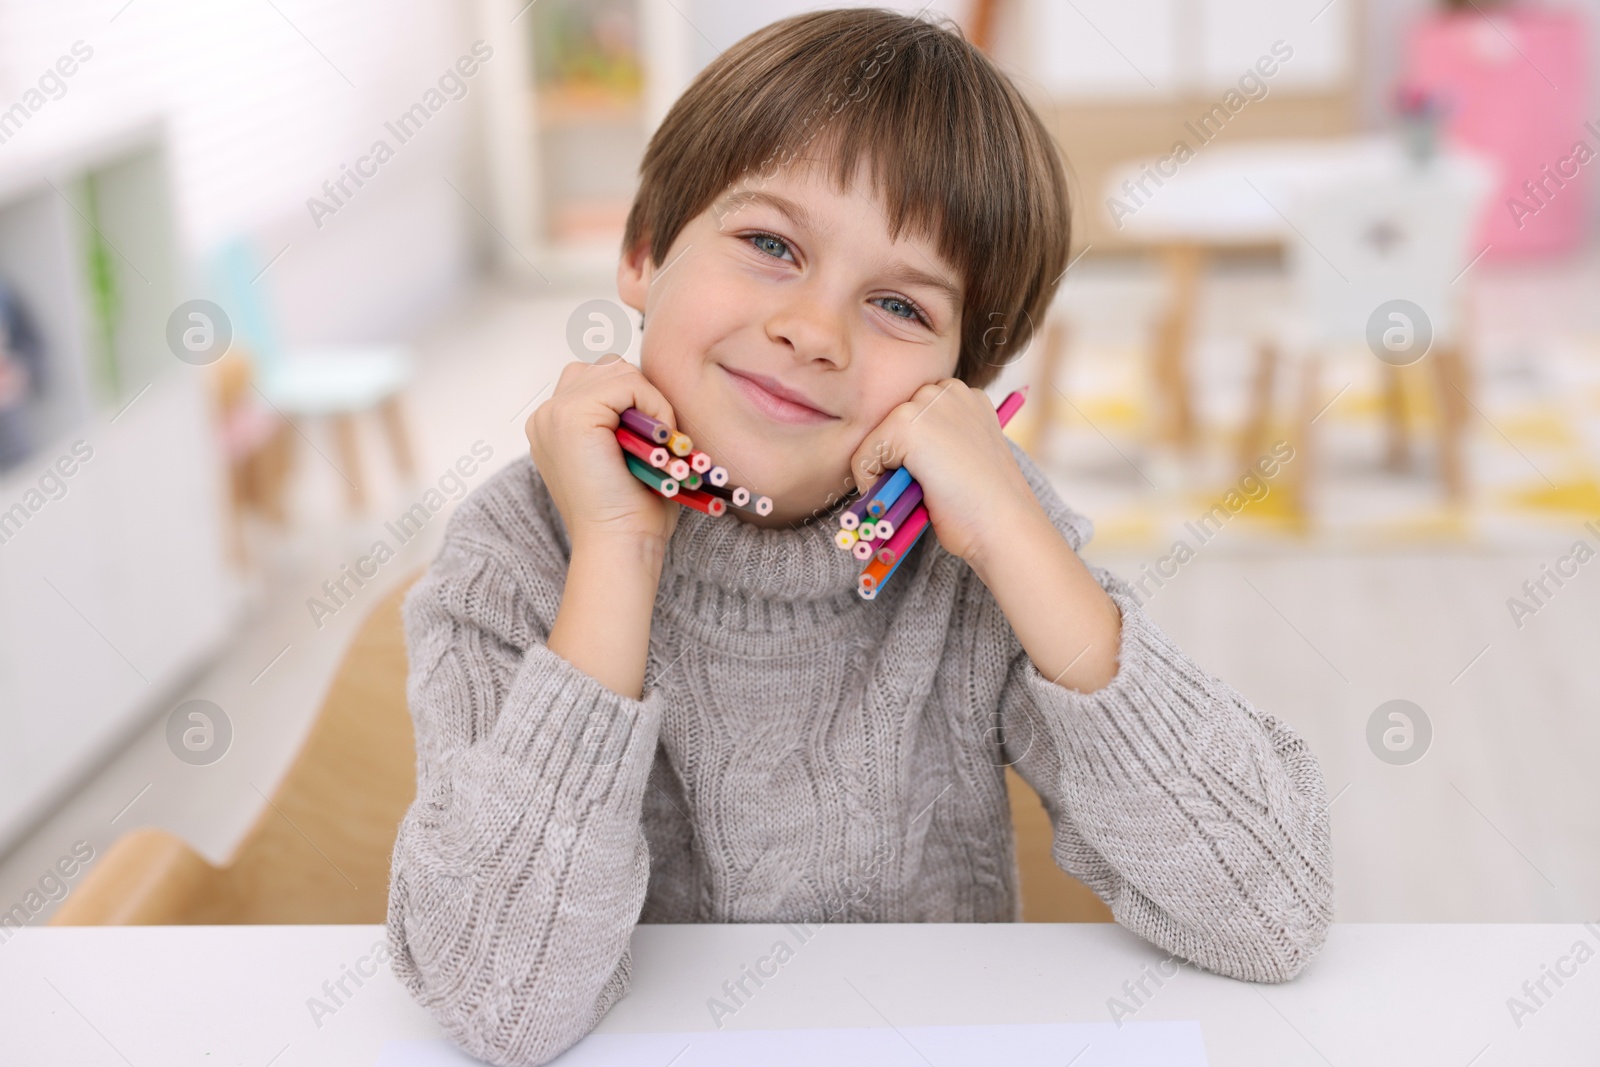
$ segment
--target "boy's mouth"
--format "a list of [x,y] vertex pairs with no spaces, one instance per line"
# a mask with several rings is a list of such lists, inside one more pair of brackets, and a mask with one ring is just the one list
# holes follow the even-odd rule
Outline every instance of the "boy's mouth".
[[811,425],[833,421],[838,418],[816,407],[800,393],[769,377],[738,372],[723,366],[736,391],[760,414],[774,421],[800,425]]

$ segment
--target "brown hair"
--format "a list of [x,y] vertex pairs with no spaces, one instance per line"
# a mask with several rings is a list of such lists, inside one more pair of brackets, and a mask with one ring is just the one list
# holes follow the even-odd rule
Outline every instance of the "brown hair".
[[648,144],[624,237],[624,250],[648,239],[650,259],[661,265],[682,227],[743,178],[769,177],[820,138],[831,152],[838,188],[843,192],[859,157],[868,160],[875,189],[888,207],[888,232],[896,238],[907,223],[929,238],[962,278],[961,343],[955,376],[975,388],[987,385],[1029,342],[1067,265],[1070,237],[1066,179],[1058,148],[1038,117],[1007,77],[956,29],[879,8],[812,12],[776,22],[740,40],[701,71],[672,107]]

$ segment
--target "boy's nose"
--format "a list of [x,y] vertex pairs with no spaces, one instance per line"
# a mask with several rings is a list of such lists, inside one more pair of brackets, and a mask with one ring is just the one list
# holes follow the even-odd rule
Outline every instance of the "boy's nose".
[[767,333],[771,339],[788,347],[799,361],[823,359],[842,369],[850,363],[848,336],[842,313],[835,305],[815,294],[797,292],[774,311],[767,322]]

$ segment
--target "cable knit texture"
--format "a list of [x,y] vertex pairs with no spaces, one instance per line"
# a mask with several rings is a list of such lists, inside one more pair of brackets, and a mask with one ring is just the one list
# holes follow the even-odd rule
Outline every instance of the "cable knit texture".
[[[1118,577],[1092,569],[1122,611],[1119,672],[1091,695],[1065,689],[1039,674],[989,592],[968,566],[927,535],[873,603],[853,591],[861,564],[833,543],[834,519],[773,531],[684,508],[664,558],[641,701],[618,695],[547,648],[571,553],[564,525],[530,459],[519,459],[473,492],[450,519],[442,551],[404,603],[419,785],[394,850],[387,927],[397,975],[467,1052],[500,1065],[544,1064],[585,1035],[630,986],[629,938],[635,922],[997,922],[1020,918],[1019,880],[1003,769],[1010,764],[1039,792],[1054,827],[1054,859],[1109,904],[1118,922],[1164,949],[1221,974],[1257,981],[1288,980],[1318,951],[1332,916],[1327,796],[1318,763],[1296,733],[1197,666],[1154,625]],[[1016,459],[1048,515],[1075,550],[1092,534],[1090,522],[1064,505],[1032,460],[1013,444]]]

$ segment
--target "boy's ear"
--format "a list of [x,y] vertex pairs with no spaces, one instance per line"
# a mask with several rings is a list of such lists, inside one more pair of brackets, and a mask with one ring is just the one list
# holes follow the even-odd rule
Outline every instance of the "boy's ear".
[[619,260],[617,283],[619,295],[625,304],[643,315],[646,297],[654,272],[654,265],[649,256],[649,239],[640,239],[632,249],[626,250]]

